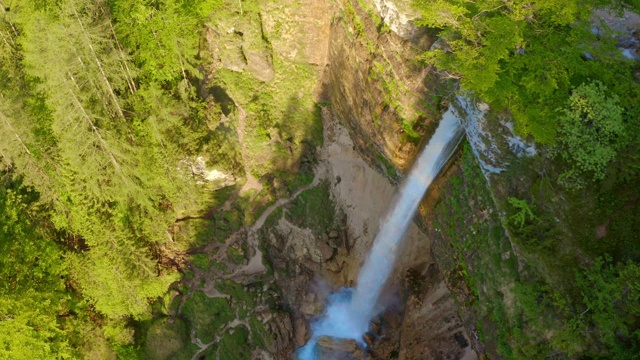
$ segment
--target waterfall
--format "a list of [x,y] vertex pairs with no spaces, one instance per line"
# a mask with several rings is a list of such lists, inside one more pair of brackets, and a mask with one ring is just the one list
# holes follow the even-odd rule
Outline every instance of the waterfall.
[[444,115],[433,136],[418,158],[402,185],[399,194],[381,222],[381,228],[375,239],[370,253],[360,272],[355,289],[343,289],[338,293],[332,294],[328,299],[328,304],[324,314],[311,325],[312,337],[306,345],[298,351],[298,355],[301,360],[315,360],[314,351],[316,340],[319,336],[331,336],[337,338],[350,338],[362,343],[362,337],[368,330],[371,319],[383,310],[377,304],[379,295],[393,268],[401,242],[425,193],[434,179],[451,156],[464,134],[459,119],[449,110]]

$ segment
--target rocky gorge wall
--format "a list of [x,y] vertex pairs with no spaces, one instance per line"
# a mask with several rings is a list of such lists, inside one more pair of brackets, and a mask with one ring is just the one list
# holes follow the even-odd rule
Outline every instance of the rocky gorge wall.
[[[441,115],[441,96],[435,93],[440,85],[429,68],[422,66],[415,58],[432,43],[428,34],[414,27],[392,2],[341,1],[333,3],[326,66],[320,83],[319,100],[329,102],[329,107],[323,111],[325,133],[324,148],[319,154],[320,167],[338,213],[334,223],[335,229],[316,233],[291,219],[286,210],[265,234],[269,244],[269,256],[276,267],[275,276],[292,311],[293,335],[296,347],[303,345],[310,336],[308,323],[321,312],[324,299],[328,291],[337,291],[339,287],[353,285],[386,211],[396,192],[394,184],[401,180],[403,170],[409,166]],[[443,275],[431,255],[431,240],[414,224],[407,235],[403,253],[387,286],[390,310],[382,315],[379,341],[375,342],[370,349],[369,358],[432,359],[440,358],[471,359],[478,357],[471,347],[472,342],[458,314],[458,306],[449,291]],[[407,11],[409,5],[405,3],[399,6]]]
[[[283,291],[283,296],[292,309],[295,345],[302,346],[310,337],[308,325],[315,316],[321,315],[327,293],[339,291],[340,287],[353,285],[388,208],[398,190],[381,174],[370,167],[354,149],[354,144],[348,132],[327,109],[323,114],[325,121],[325,146],[319,154],[318,174],[325,181],[326,191],[336,209],[329,228],[319,228],[297,216],[304,202],[278,213],[264,233],[270,259],[274,265],[276,282]],[[410,228],[393,274],[386,287],[382,301],[388,303],[388,310],[382,314],[376,331],[379,338],[371,343],[369,359],[387,359],[396,357],[401,359],[476,358],[457,312],[457,305],[448,290],[438,269],[431,257],[431,242],[417,225],[413,224]],[[317,209],[310,205],[305,216],[320,216]]]
[[430,45],[431,39],[424,31],[420,31],[408,23],[400,22],[407,16],[393,12],[380,1],[342,1],[332,23],[329,48],[328,91],[332,109],[344,122],[354,136],[355,144],[363,155],[382,169],[392,178],[397,180],[396,169],[406,170],[416,153],[425,134],[433,130],[432,124],[439,116],[439,96],[430,91],[435,87],[436,81],[429,68],[418,63],[417,56]]
[[[256,315],[273,340],[265,350],[252,353],[253,358],[286,359],[310,337],[309,322],[322,312],[325,295],[344,286],[353,285],[402,176],[433,131],[445,107],[442,99],[449,91],[430,68],[422,65],[416,57],[430,46],[433,40],[427,32],[412,25],[410,1],[366,0],[286,0],[275,2],[261,2],[219,15],[206,32],[208,51],[212,60],[205,83],[210,87],[202,92],[217,102],[227,99],[220,126],[226,126],[237,134],[239,145],[238,162],[243,164],[247,179],[239,194],[253,201],[276,200],[267,191],[286,196],[290,184],[280,179],[270,180],[275,172],[314,172],[316,186],[271,213],[257,235],[266,259],[274,272],[261,280],[267,289],[272,282],[278,287],[277,311]],[[402,253],[384,292],[389,309],[377,320],[367,359],[473,359],[478,357],[472,347],[476,343],[458,314],[458,305],[448,289],[446,276],[432,256],[432,238],[426,235],[429,228],[424,219],[416,219],[408,233]],[[224,296],[213,285],[216,278],[196,271],[196,277],[188,283],[195,287],[205,279],[203,290],[208,297]],[[249,286],[256,278],[239,279],[232,263],[216,255],[214,260],[225,262],[233,280]],[[438,198],[431,195],[423,208],[428,209]],[[204,354],[211,350],[195,341]],[[325,138],[318,138],[321,121]],[[252,242],[239,239],[234,241],[238,244]],[[254,330],[248,321],[252,340]],[[253,248],[248,254],[261,252]],[[315,166],[308,162],[315,157]]]
[[[536,156],[536,148],[514,135],[514,126],[504,114],[491,113],[487,106],[454,95],[454,86],[438,79],[436,71],[418,61],[419,55],[433,44],[435,35],[412,24],[411,0],[286,0],[280,1],[246,2],[210,27],[207,37],[213,61],[206,83],[222,88],[231,100],[221,123],[236,131],[247,184],[243,185],[243,195],[266,204],[291,195],[300,185],[293,176],[314,174],[314,186],[272,213],[258,236],[266,258],[273,268],[270,280],[278,289],[277,312],[260,318],[276,340],[262,358],[286,358],[309,338],[309,322],[321,312],[326,294],[353,284],[387,208],[403,176],[447,108],[464,118],[468,139],[426,196],[386,290],[389,310],[373,321],[368,358],[388,359],[477,358],[479,353],[499,357],[510,353],[512,341],[525,351],[531,343],[546,343],[554,331],[519,332],[522,304],[517,291],[529,264],[537,264],[546,277],[558,264],[547,264],[537,252],[524,253],[508,231],[512,196],[543,198],[548,212],[565,238],[573,238],[562,214],[572,210],[558,202],[546,173],[547,155]],[[323,346],[354,355],[358,350],[354,344],[324,342]],[[575,258],[574,246],[560,247],[562,257]],[[495,117],[486,122],[484,115]],[[251,222],[251,210],[245,220]]]

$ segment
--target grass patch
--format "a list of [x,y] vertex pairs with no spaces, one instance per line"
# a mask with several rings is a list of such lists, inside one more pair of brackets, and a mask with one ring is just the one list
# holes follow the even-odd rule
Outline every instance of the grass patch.
[[210,270],[211,264],[207,254],[196,254],[192,256],[191,255],[191,260],[194,266],[199,269],[206,271]]
[[314,178],[314,172],[295,172],[279,171],[274,172],[274,176],[282,181],[291,194],[300,188],[310,184]]
[[200,291],[195,291],[192,298],[187,299],[182,309],[182,313],[188,318],[192,329],[196,331],[196,336],[204,343],[212,341],[215,335],[222,325],[234,319],[235,315],[227,299],[221,298],[210,298]]
[[238,248],[234,247],[235,245],[233,246],[229,246],[227,249],[227,256],[231,262],[237,265],[241,265],[245,263],[246,262],[244,246]]
[[164,360],[173,359],[190,341],[188,334],[187,326],[184,320],[175,317],[170,324],[168,317],[163,317],[156,320],[148,329],[142,352],[144,359],[155,360]]
[[249,323],[252,342],[256,347],[264,349],[271,344],[274,340],[272,336],[268,333],[264,326],[254,315],[249,318]]
[[238,326],[227,331],[221,340],[219,344],[218,360],[250,360],[250,356],[251,348],[248,343],[249,333],[247,329],[243,326]]
[[324,180],[313,188],[302,192],[296,199],[291,202],[286,216],[295,224],[300,227],[305,227],[311,229],[315,235],[320,236],[333,228],[335,224],[336,214],[335,205],[330,196],[330,183]]
[[243,285],[234,282],[230,280],[216,281],[216,289],[225,294],[229,295],[234,309],[236,310],[236,316],[240,319],[245,319],[253,309],[254,305],[253,295],[246,291]]

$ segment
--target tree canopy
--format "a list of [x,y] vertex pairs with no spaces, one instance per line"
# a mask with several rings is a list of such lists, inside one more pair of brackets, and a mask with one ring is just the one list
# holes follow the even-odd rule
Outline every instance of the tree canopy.
[[[633,79],[631,62],[625,59],[615,47],[616,39],[604,23],[592,24],[591,10],[608,6],[613,10],[621,8],[622,2],[605,0],[538,1],[534,2],[519,0],[506,2],[498,0],[483,0],[471,2],[459,0],[439,0],[435,1],[417,0],[415,5],[422,15],[417,24],[440,29],[439,35],[447,44],[435,47],[423,56],[426,61],[435,65],[453,77],[459,78],[461,87],[501,110],[508,110],[515,120],[520,134],[532,136],[538,143],[551,144],[555,142],[560,112],[571,93],[571,89],[593,80],[601,81],[626,104],[637,103],[640,91],[633,83],[622,79]],[[630,106],[625,116],[631,118],[639,115],[637,106]],[[599,31],[592,31],[593,26],[599,26]]]
[[[153,249],[167,241],[167,229],[176,217],[175,212],[199,195],[193,179],[174,166],[192,155],[207,128],[193,125],[203,120],[204,101],[196,97],[193,84],[199,75],[199,32],[205,15],[217,3],[186,1],[151,3],[147,1],[19,1],[12,1],[10,8],[0,4],[0,134],[0,162],[22,185],[3,184],[0,190],[0,216],[3,220],[0,307],[0,349],[2,358],[64,358],[77,356],[76,349],[70,350],[68,336],[77,328],[95,329],[95,318],[109,319],[115,330],[128,319],[146,317],[150,311],[149,301],[162,296],[179,275],[160,267]],[[118,336],[95,330],[110,341],[118,342]],[[45,223],[46,233],[39,230]]]
[[578,188],[583,187],[586,180],[600,180],[604,178],[607,165],[615,159],[618,150],[624,145],[627,134],[623,118],[623,108],[619,106],[619,101],[617,95],[611,95],[608,90],[602,83],[596,82],[588,84],[584,84],[574,89],[565,108],[559,118],[559,131],[558,145],[562,158],[570,164],[571,168],[562,173],[559,180],[563,185],[572,188]]

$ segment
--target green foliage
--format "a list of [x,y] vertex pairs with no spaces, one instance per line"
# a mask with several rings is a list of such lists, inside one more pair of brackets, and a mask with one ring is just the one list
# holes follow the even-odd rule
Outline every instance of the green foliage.
[[[463,163],[464,180],[453,179],[446,206],[437,207],[439,229],[457,251],[449,280],[457,291],[461,277],[470,289],[474,281],[480,285],[477,311],[488,349],[495,348],[500,356],[511,359],[550,358],[591,358],[622,359],[637,357],[639,318],[634,290],[637,286],[637,263],[613,264],[594,257],[607,252],[614,254],[616,260],[636,259],[635,223],[630,219],[635,215],[637,196],[630,188],[637,188],[639,136],[639,87],[633,76],[638,66],[620,57],[612,34],[603,23],[597,36],[592,32],[592,9],[609,6],[616,10],[623,2],[601,1],[571,1],[559,2],[427,0],[414,2],[423,14],[422,24],[437,28],[442,41],[425,54],[424,59],[460,81],[462,88],[492,105],[492,109],[515,120],[518,132],[544,144],[554,144],[555,161],[550,161],[544,152],[533,160],[514,159],[505,174],[492,178],[491,189],[502,212],[515,253],[494,247],[474,225],[475,216],[485,218],[486,214],[478,209],[471,218],[466,202],[481,203],[472,191],[470,171]],[[516,257],[518,265],[494,278],[504,259]],[[459,230],[462,223],[472,234]],[[556,179],[564,186],[555,189]],[[588,267],[575,273],[577,266]]]
[[250,349],[248,341],[249,332],[247,330],[244,326],[237,326],[227,331],[220,342],[219,355],[219,360],[250,360]]
[[190,340],[187,327],[185,321],[179,318],[168,319],[163,317],[155,321],[148,330],[143,348],[144,358],[156,360],[166,360],[174,358],[175,354],[188,344]]
[[211,263],[209,259],[207,254],[197,254],[192,256],[192,262],[194,266],[202,270],[207,271],[211,268]]
[[[0,11],[0,129],[2,162],[13,166],[41,195],[40,203],[1,213],[11,241],[2,240],[3,254],[10,254],[0,265],[0,283],[13,288],[1,289],[2,317],[17,319],[2,323],[0,348],[9,352],[9,358],[22,358],[22,352],[29,358],[62,358],[79,355],[91,358],[105,358],[114,350],[121,359],[135,355],[129,330],[123,319],[148,317],[150,301],[162,296],[178,275],[158,267],[156,249],[167,240],[167,230],[179,211],[186,211],[198,203],[200,190],[180,165],[180,161],[206,150],[218,125],[219,107],[205,105],[190,82],[198,76],[200,30],[211,12],[223,4],[219,1],[172,1],[152,4],[146,1],[91,2],[76,0],[37,2],[18,0]],[[12,204],[34,204],[35,191],[2,190]],[[232,144],[220,148],[233,159]],[[32,341],[8,334],[18,330]],[[16,340],[25,348],[18,354]],[[228,168],[237,168],[237,163],[230,162]],[[224,139],[227,132],[217,135]]]
[[565,109],[559,119],[559,135],[558,146],[561,157],[569,164],[569,169],[560,175],[558,182],[569,189],[578,189],[584,187],[588,180],[596,181],[604,179],[606,167],[615,159],[617,152],[625,143],[626,131],[623,118],[623,108],[619,106],[619,100],[615,94],[611,95],[606,86],[599,82],[587,83],[574,89]]
[[[170,284],[178,279],[178,275],[174,274],[157,277],[153,262],[145,258],[146,252],[143,248],[128,247],[125,249],[116,247],[120,241],[115,238],[111,238],[114,247],[108,250],[101,247],[95,247],[86,254],[70,256],[72,270],[74,274],[74,278],[82,288],[84,296],[93,301],[97,310],[106,315],[113,318],[119,318],[131,315],[136,318],[147,316],[150,312],[149,301],[162,296]],[[124,290],[122,284],[126,284]]]
[[592,334],[593,340],[600,344],[606,349],[604,353],[611,358],[624,359],[637,355],[640,336],[640,282],[640,266],[635,263],[619,264],[615,268],[611,263],[611,258],[598,258],[590,268],[577,274],[576,278],[578,286],[582,294],[582,299],[586,308],[579,323],[586,334]]
[[[114,317],[130,315],[140,316],[145,311],[147,299],[162,295],[171,277],[158,278],[146,247],[150,243],[162,241],[167,237],[157,223],[164,223],[171,218],[158,204],[180,192],[170,186],[162,167],[157,165],[161,160],[150,148],[136,148],[123,110],[126,104],[119,96],[135,88],[130,72],[124,70],[132,68],[111,37],[108,26],[103,22],[100,4],[85,4],[75,1],[66,1],[45,10],[18,5],[15,17],[11,19],[20,30],[17,40],[21,47],[23,70],[14,81],[26,83],[31,92],[38,94],[25,109],[39,112],[31,119],[41,122],[31,125],[40,132],[45,132],[56,142],[39,143],[39,138],[25,136],[21,147],[38,149],[46,146],[35,170],[24,168],[25,174],[36,185],[44,183],[36,180],[44,177],[56,194],[49,198],[55,209],[52,218],[57,228],[80,236],[90,251],[69,256],[73,278],[88,297],[95,301],[99,311]],[[20,123],[15,120],[26,115],[14,108],[5,122],[10,125]],[[14,154],[19,154],[19,148],[8,148]]]
[[4,294],[0,295],[0,316],[4,320],[0,320],[0,358],[7,359],[57,359],[65,357],[70,357],[73,352],[67,343],[66,335],[61,329],[56,320],[55,314],[51,315],[51,306],[55,307],[56,303],[35,292],[26,292],[22,294],[25,298],[10,297]]
[[71,297],[65,291],[64,281],[68,268],[62,258],[62,251],[51,238],[52,234],[37,226],[39,221],[44,221],[41,216],[42,210],[37,202],[39,196],[33,190],[23,186],[20,180],[3,171],[0,175],[0,242],[0,252],[2,256],[0,263],[0,359],[50,359],[67,358],[75,355],[69,344],[68,336],[58,319],[57,314],[68,310],[67,303]]
[[197,337],[204,343],[212,341],[218,330],[226,323],[232,320],[235,316],[231,307],[225,298],[210,298],[201,291],[196,291],[191,298],[185,301],[182,311],[186,317],[191,321],[191,328],[195,330]]
[[615,39],[607,30],[605,24],[599,24],[603,29],[599,36],[591,32],[591,8],[607,6],[618,7],[622,3],[608,0],[570,1],[540,1],[532,4],[524,0],[505,2],[494,0],[485,0],[470,2],[459,0],[440,0],[436,1],[416,0],[414,4],[422,14],[419,24],[442,30],[439,34],[446,44],[435,48],[424,55],[424,60],[437,66],[459,80],[462,88],[473,93],[500,111],[509,111],[515,120],[518,133],[531,136],[540,143],[551,144],[555,142],[558,117],[562,114],[558,109],[565,104],[572,88],[592,79],[601,81],[609,87],[636,116],[638,109],[634,105],[640,92],[637,84],[633,84],[633,72],[631,64],[623,58],[615,47]]
[[330,194],[330,183],[327,181],[323,181],[311,189],[307,190],[302,193],[293,201],[287,213],[292,222],[299,226],[309,228],[318,236],[326,233],[332,229],[336,220],[336,214],[335,205]]
[[200,34],[204,22],[210,14],[222,5],[222,0],[208,0],[204,1],[188,0],[173,0],[158,2],[152,2],[141,0],[109,0],[111,14],[115,23],[115,30],[124,47],[135,52],[135,62],[140,68],[142,77],[153,82],[172,82],[187,74],[194,77],[199,73],[197,69]]
[[518,212],[510,217],[510,221],[516,226],[522,229],[527,221],[527,218],[532,221],[537,219],[532,210],[530,206],[526,200],[521,200],[514,197],[509,197],[508,200],[509,204],[514,207]]
[[589,268],[582,268],[575,272],[573,287],[562,289],[539,282],[517,283],[515,291],[529,335],[545,333],[552,329],[558,329],[547,336],[548,344],[541,343],[523,348],[519,348],[517,353],[524,357],[533,355],[532,350],[539,356],[549,352],[561,353],[573,358],[578,357],[618,359],[631,359],[636,356],[638,349],[638,330],[640,326],[640,308],[638,301],[638,272],[640,268],[637,263],[620,264],[613,266],[609,258],[597,258]]

